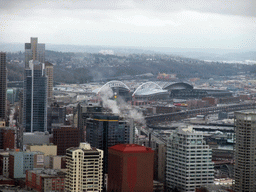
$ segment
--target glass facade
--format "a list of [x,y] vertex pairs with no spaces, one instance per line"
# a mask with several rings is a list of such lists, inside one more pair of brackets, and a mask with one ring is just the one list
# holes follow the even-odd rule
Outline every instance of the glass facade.
[[47,78],[44,70],[43,65],[40,64],[40,66],[37,66],[35,70],[33,66],[33,68],[27,69],[25,70],[24,91],[24,118],[23,125],[25,129],[26,132],[31,132],[38,131],[42,132],[46,131],[47,109]]
[[109,115],[95,115],[92,119],[88,119],[86,129],[86,141],[91,144],[92,147],[95,147],[104,151],[104,160],[103,158],[104,163],[103,172],[107,174],[108,166],[107,162],[108,160],[108,148],[117,144],[128,144],[130,140],[130,132],[134,130],[133,129],[132,125],[130,125],[128,121],[125,121],[119,120],[119,116]]

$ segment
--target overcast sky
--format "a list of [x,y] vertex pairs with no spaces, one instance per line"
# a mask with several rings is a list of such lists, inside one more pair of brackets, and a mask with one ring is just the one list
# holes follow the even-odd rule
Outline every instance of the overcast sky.
[[236,49],[256,49],[256,0],[0,0],[0,42],[15,42],[22,43],[29,42],[31,37],[38,37],[39,43],[45,43],[58,44],[93,45],[127,46],[146,47],[209,48]]

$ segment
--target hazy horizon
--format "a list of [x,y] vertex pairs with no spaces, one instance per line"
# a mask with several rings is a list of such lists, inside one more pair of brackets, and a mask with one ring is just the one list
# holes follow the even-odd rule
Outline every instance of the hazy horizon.
[[23,43],[30,42],[30,37],[38,37],[38,42],[47,44],[62,45],[117,47],[147,48],[212,49],[255,50],[256,44],[256,2],[252,0],[235,0],[231,1],[219,0],[186,0],[182,1],[174,0],[110,0],[106,1],[102,0],[93,0],[89,1],[83,0],[40,0],[36,1],[30,0],[14,0],[10,1],[0,0],[0,17],[1,21],[0,40],[1,43]]

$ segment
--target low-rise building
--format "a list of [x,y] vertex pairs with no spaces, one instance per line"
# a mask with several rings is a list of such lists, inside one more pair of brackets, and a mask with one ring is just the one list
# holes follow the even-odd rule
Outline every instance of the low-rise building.
[[49,169],[45,169],[41,170],[31,170],[26,172],[26,186],[30,189],[37,190],[35,191],[42,192],[47,192],[51,191],[60,192],[64,192],[65,180],[65,173],[59,170]]
[[5,177],[9,177],[9,152],[4,151],[0,153],[0,174],[4,176]]
[[32,170],[35,168],[42,169],[44,166],[44,154],[41,152],[29,152],[24,151],[20,152],[10,152],[9,161],[9,177],[14,179],[25,178],[26,176],[26,171],[28,170]]
[[49,144],[37,145],[33,145],[34,144],[30,145],[27,145],[26,148],[27,151],[38,151],[43,152],[45,156],[51,155],[56,156],[57,154],[57,145]]
[[27,132],[23,133],[23,145],[33,144],[36,145],[49,144],[49,142],[50,134],[47,132],[37,132],[29,133],[31,132]]

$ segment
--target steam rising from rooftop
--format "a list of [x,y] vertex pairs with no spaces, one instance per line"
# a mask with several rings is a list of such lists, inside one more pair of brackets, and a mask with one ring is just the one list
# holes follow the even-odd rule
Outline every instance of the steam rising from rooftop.
[[136,122],[140,123],[141,124],[145,124],[145,119],[142,113],[143,112],[140,112],[136,109],[132,107],[132,106],[128,104],[120,97],[115,100],[112,99],[114,95],[113,90],[109,87],[106,86],[101,90],[100,95],[101,98],[103,103],[103,107],[106,108],[110,109],[113,113],[118,114],[118,115],[128,119],[132,119]]

